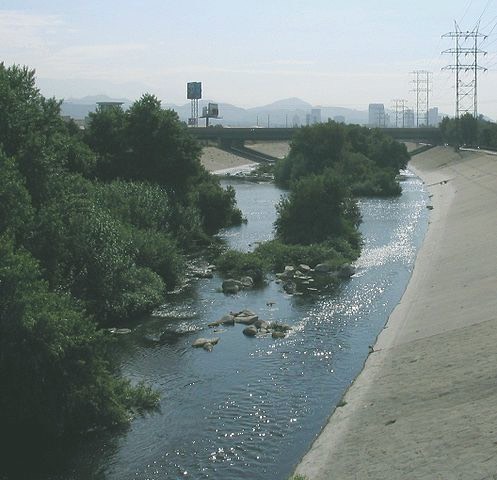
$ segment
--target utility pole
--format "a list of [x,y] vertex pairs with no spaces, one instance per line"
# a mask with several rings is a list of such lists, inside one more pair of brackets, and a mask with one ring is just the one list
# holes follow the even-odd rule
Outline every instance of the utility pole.
[[403,99],[396,99],[392,100],[393,108],[395,112],[395,127],[397,128],[401,128],[399,127],[405,128],[405,112],[407,104],[407,100]]
[[467,113],[473,115],[476,119],[478,115],[477,92],[478,94],[478,72],[488,70],[480,66],[478,59],[481,54],[485,55],[488,53],[479,48],[479,39],[485,40],[488,36],[479,32],[479,22],[472,31],[462,31],[456,21],[454,21],[455,31],[442,35],[442,38],[453,38],[455,42],[454,48],[442,51],[442,54],[449,54],[453,55],[454,63],[446,66],[441,70],[451,70],[455,72],[456,108],[455,114],[457,118]]
[[428,125],[428,118],[429,102],[432,80],[431,81],[432,72],[424,70],[417,70],[410,73],[414,77],[411,82],[413,86],[412,92],[416,93],[416,127],[419,128],[420,124],[420,118],[425,117],[425,125]]

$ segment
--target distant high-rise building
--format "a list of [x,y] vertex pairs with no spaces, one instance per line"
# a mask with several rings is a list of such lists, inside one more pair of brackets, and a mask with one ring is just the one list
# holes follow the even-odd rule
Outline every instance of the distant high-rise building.
[[406,109],[404,112],[404,127],[407,128],[414,128],[415,126],[415,114],[413,110],[411,109]]
[[438,126],[440,122],[439,117],[438,107],[434,107],[429,109],[428,114],[428,126]]
[[334,115],[333,120],[337,123],[345,123],[345,116],[339,115],[335,116]]
[[369,104],[369,110],[368,123],[370,127],[386,127],[386,121],[384,104]]
[[321,109],[317,108],[313,109],[311,109],[310,118],[310,124],[312,125],[317,123],[321,123]]
[[296,113],[293,117],[292,122],[293,127],[299,127],[301,124],[300,118]]

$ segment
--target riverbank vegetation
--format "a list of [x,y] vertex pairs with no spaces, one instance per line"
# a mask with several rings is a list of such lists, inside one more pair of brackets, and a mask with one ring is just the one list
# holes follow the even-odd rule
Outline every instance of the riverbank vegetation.
[[458,118],[452,118],[444,117],[440,125],[440,129],[443,142],[455,147],[465,146],[472,147],[477,147],[485,149],[497,150],[497,124],[492,122],[486,121],[482,117],[476,118],[468,113]]
[[71,121],[67,122],[60,116],[60,102],[43,97],[35,86],[34,72],[26,68],[0,64],[0,250],[0,377],[2,384],[0,402],[1,444],[15,446],[22,442],[25,456],[27,447],[93,428],[126,423],[134,410],[155,405],[158,397],[147,386],[131,384],[119,376],[109,355],[110,337],[102,327],[118,325],[128,319],[147,313],[164,302],[164,292],[181,282],[187,256],[211,243],[213,234],[221,228],[241,221],[241,213],[236,207],[233,189],[222,189],[217,178],[206,172],[199,160],[201,149],[174,112],[162,109],[159,101],[153,95],[145,95],[124,112],[120,107],[102,108],[91,114],[87,130],[82,131]]
[[347,126],[333,122],[329,122],[299,129],[292,141],[289,155],[276,163],[274,171],[276,185],[288,190],[288,195],[282,198],[277,206],[277,219],[275,223],[275,240],[258,245],[254,251],[249,253],[229,252],[218,261],[221,272],[226,275],[243,276],[260,266],[279,273],[288,265],[297,266],[303,264],[312,267],[325,262],[332,271],[338,271],[342,266],[355,260],[360,254],[361,241],[358,229],[361,219],[356,200],[357,196],[390,196],[400,194],[401,190],[396,177],[400,169],[405,168],[409,157],[405,145],[396,142],[379,131],[353,125]]

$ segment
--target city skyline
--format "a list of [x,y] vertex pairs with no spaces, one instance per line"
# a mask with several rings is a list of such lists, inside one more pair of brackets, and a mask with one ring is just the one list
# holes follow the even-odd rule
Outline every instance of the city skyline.
[[248,5],[244,2],[219,0],[208,4],[193,0],[181,6],[171,1],[151,0],[139,3],[134,1],[100,3],[93,0],[76,5],[68,5],[62,1],[6,0],[0,10],[1,60],[8,65],[15,63],[29,66],[37,71],[38,86],[45,95],[66,98],[100,94],[135,99],[145,92],[155,93],[165,103],[186,104],[186,82],[202,81],[205,98],[244,107],[265,105],[282,98],[298,97],[316,106],[340,106],[367,110],[369,103],[384,103],[388,109],[393,98],[406,98],[413,107],[409,73],[420,68],[433,72],[433,90],[430,104],[449,114],[454,114],[454,72],[440,70],[452,60],[441,52],[454,46],[450,40],[441,36],[454,29],[454,19],[465,30],[471,30],[480,20],[480,30],[489,36],[481,45],[489,54],[481,59],[488,72],[479,74],[479,113],[497,119],[497,97],[493,88],[496,82],[497,0],[468,0],[429,2],[420,0],[414,8],[389,0],[382,1],[380,9],[363,0],[352,1],[344,5],[318,0],[308,2],[275,0],[269,4]]

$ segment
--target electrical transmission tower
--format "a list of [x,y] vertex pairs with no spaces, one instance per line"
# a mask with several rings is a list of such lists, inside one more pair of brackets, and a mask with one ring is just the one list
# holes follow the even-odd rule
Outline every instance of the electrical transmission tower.
[[413,85],[411,92],[414,92],[416,97],[416,127],[418,128],[422,125],[428,125],[429,98],[430,98],[432,79],[432,72],[424,70],[418,70],[411,72],[413,79],[411,82]]
[[395,99],[392,101],[393,105],[392,107],[395,112],[395,127],[397,128],[401,128],[399,127],[405,128],[405,113],[407,105],[407,100],[403,99]]
[[444,51],[441,54],[452,54],[454,59],[454,63],[443,68],[443,70],[451,70],[455,72],[456,108],[456,119],[467,112],[476,118],[478,115],[477,94],[478,90],[478,72],[488,70],[479,65],[479,55],[488,53],[479,48],[479,40],[488,38],[479,32],[479,24],[471,31],[461,31],[456,21],[455,23],[455,31],[444,34],[441,38],[453,38],[455,42],[455,47]]

